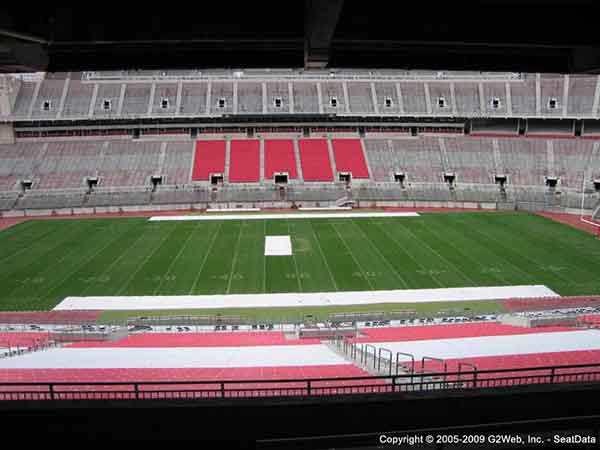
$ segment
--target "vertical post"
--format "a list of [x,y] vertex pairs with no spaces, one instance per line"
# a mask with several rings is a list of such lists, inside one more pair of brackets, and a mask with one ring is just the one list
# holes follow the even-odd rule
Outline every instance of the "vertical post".
[[311,379],[307,380],[307,395],[311,395],[312,388],[311,384],[311,380],[309,380]]
[[53,400],[54,400],[55,396],[54,395],[54,386],[53,384],[49,384],[50,399]]
[[136,383],[134,384],[134,388],[135,398],[136,400],[139,399],[139,387],[138,383]]
[[220,383],[220,387],[221,397],[224,398],[225,396],[225,383],[223,382]]
[[550,383],[553,384],[554,382],[555,371],[555,367],[553,367],[551,368],[550,379]]

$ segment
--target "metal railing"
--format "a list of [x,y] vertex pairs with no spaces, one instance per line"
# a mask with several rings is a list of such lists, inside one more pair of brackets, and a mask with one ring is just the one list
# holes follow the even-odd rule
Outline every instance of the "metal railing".
[[422,373],[395,375],[330,378],[251,380],[166,381],[112,382],[58,382],[48,383],[22,382],[0,383],[0,401],[87,400],[130,400],[252,398],[263,397],[308,397],[334,395],[367,394],[384,394],[454,390],[493,389],[529,385],[540,385],[566,383],[600,382],[600,364],[582,364],[578,365],[462,371],[439,373],[429,373],[424,378]]

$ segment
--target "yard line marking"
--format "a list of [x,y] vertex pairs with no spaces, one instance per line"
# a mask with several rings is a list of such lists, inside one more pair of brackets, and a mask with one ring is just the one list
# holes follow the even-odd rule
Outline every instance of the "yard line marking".
[[369,237],[361,227],[357,225],[353,219],[351,222],[356,228],[358,228],[368,242],[371,247],[375,249],[376,252],[380,255],[382,259],[385,263],[392,271],[397,277],[401,281],[405,288],[408,288],[408,284],[406,282],[397,270],[391,264],[388,260],[381,252],[377,246],[373,243]]
[[210,242],[209,246],[206,251],[204,258],[197,275],[191,288],[190,289],[189,294],[191,295],[196,286],[209,255],[213,247],[216,240],[216,238],[222,228],[223,222],[220,222],[218,227],[215,231],[212,237],[211,244]]
[[319,241],[318,236],[315,230],[314,229],[312,221],[309,221],[312,233],[319,249],[320,254],[324,262],[329,274],[331,280],[336,291],[339,291],[339,289],[327,260],[325,256]]
[[[392,235],[388,233],[385,227],[383,227],[381,223],[377,223],[372,221],[369,222],[374,224],[381,229],[384,234],[398,247],[419,267],[423,270],[425,270],[425,268],[401,243],[398,239]],[[427,275],[438,285],[443,288],[445,286],[432,274]]]
[[[300,274],[298,268],[297,262],[294,254],[293,247],[292,245],[292,258],[294,263],[297,281],[298,283],[299,292],[303,292],[302,286],[300,278]],[[286,220],[287,230],[288,228],[288,233],[290,237],[290,241],[292,241],[291,233],[290,229],[289,220]]]
[[344,245],[347,249],[359,269],[363,274],[364,278],[366,279],[369,286],[374,291],[374,287],[371,283],[366,273],[354,255],[350,248],[342,237],[341,234],[334,224],[330,224],[336,232]]
[[158,250],[164,243],[177,229],[175,226],[171,231],[165,234],[165,235],[155,247],[143,260],[138,266],[137,268],[131,275],[127,280],[125,284],[121,287],[117,293],[117,295],[123,291],[141,270],[143,267],[149,260]]
[[160,290],[165,280],[171,272],[172,269],[176,262],[187,247],[192,237],[200,226],[200,223],[197,223],[193,228],[190,234],[183,244],[174,259],[172,260],[167,269],[157,288],[152,292],[155,296]]
[[469,277],[461,270],[454,264],[449,261],[445,258],[438,252],[434,249],[424,240],[415,235],[411,230],[407,228],[402,226],[402,224],[399,224],[400,226],[413,236],[414,236],[416,241],[423,246],[425,246],[438,256],[441,260],[445,261],[447,265],[454,268],[463,278],[470,282],[477,286],[477,283]]
[[230,271],[228,283],[226,291],[227,295],[230,291],[231,287],[231,283],[233,279],[233,276],[239,252],[239,249],[244,226],[244,222],[241,222],[240,224],[238,236],[235,249],[234,250],[234,254],[232,259],[232,263]]

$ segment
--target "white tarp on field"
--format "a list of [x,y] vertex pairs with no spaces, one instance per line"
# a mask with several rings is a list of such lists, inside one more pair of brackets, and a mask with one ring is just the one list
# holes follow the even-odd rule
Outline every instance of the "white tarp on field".
[[68,297],[56,306],[53,310],[152,310],[185,309],[287,307],[376,304],[467,301],[472,300],[497,300],[515,298],[550,297],[559,297],[559,295],[544,285],[524,285],[518,286],[472,287],[404,290],[390,290],[347,292],[303,293],[237,294],[213,295],[146,296],[114,296]]
[[292,245],[291,240],[289,235],[285,236],[265,236],[265,247],[264,256],[285,256],[292,255]]
[[[425,356],[443,359],[471,358],[478,357],[560,352],[590,350],[600,350],[600,330],[580,330],[560,332],[544,332],[540,328],[540,333],[520,335],[486,336],[432,340],[396,342],[368,342],[378,351],[379,347],[389,349],[392,353],[401,352],[412,354],[418,362]],[[367,351],[372,353],[373,349],[368,346]]]
[[325,213],[303,213],[281,214],[221,214],[223,215],[214,214],[167,216],[154,216],[149,218],[149,221],[194,221],[217,220],[253,220],[276,219],[304,219],[327,218],[350,218],[373,217],[383,218],[392,217],[417,217],[420,215],[415,212],[350,212],[346,213],[340,212]]
[[348,364],[348,362],[324,345],[280,345],[276,346],[232,347],[187,347],[165,348],[54,348],[39,352],[28,353],[17,357],[0,359],[0,369],[102,369],[125,368],[215,368],[250,367],[281,367]]

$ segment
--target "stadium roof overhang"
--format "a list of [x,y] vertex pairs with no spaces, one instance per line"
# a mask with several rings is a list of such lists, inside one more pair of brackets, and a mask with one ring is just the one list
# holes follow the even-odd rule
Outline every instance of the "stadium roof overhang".
[[49,70],[56,71],[178,68],[252,67],[351,67],[460,70],[498,70],[539,72],[598,72],[600,68],[600,39],[594,22],[600,11],[600,4],[593,0],[491,0],[436,3],[344,0],[289,0],[285,2],[199,2],[194,10],[188,5],[161,5],[155,8],[142,8],[123,4],[96,8],[86,3],[60,8],[50,3],[36,5],[8,3],[0,8],[0,72]]

